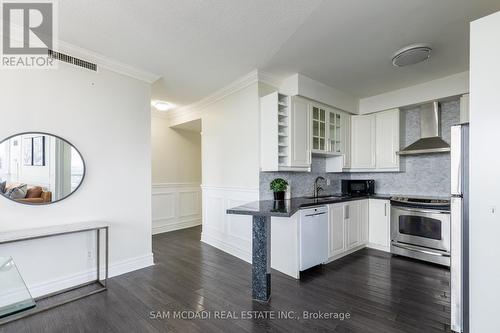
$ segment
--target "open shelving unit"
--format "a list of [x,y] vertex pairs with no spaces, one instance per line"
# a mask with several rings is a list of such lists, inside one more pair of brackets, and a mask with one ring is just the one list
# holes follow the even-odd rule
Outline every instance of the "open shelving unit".
[[290,96],[276,92],[260,97],[260,170],[265,172],[276,171],[299,172],[310,171],[311,163],[311,150],[309,145],[310,125],[309,113],[307,101],[301,99],[296,96]]
[[278,94],[278,167],[285,167],[289,165],[290,151],[290,144],[289,146],[290,138],[289,124],[290,114],[290,98],[287,96],[282,94]]

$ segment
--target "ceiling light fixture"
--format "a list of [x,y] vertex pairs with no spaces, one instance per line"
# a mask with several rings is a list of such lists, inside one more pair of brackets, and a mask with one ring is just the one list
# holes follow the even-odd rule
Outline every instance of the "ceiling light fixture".
[[172,107],[173,106],[169,103],[164,101],[156,100],[154,101],[152,101],[151,105],[156,109],[159,111],[163,111],[162,112],[170,110]]
[[432,49],[431,45],[427,43],[419,43],[415,44],[409,45],[397,51],[392,58],[392,62],[394,66],[399,67],[403,67],[415,64],[426,60],[430,58]]

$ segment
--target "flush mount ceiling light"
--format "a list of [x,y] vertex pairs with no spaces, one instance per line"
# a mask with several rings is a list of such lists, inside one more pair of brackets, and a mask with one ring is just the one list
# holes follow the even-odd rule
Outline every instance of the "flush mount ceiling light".
[[154,101],[152,101],[151,105],[156,109],[159,111],[167,111],[172,108],[172,105],[169,103],[164,101],[156,100]]
[[392,58],[392,62],[394,66],[398,67],[402,67],[412,65],[426,60],[430,58],[432,49],[431,45],[427,43],[419,43],[415,44],[409,45],[397,51]]

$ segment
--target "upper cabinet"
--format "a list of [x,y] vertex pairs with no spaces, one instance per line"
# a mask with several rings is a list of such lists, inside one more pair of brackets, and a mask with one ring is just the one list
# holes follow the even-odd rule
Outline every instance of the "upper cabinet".
[[328,152],[327,151],[327,111],[325,107],[321,107],[317,105],[311,105],[312,113],[312,148],[313,152],[324,153]]
[[376,168],[382,171],[385,170],[394,170],[399,171],[399,156],[397,152],[400,148],[400,136],[399,125],[400,123],[399,110],[395,109],[382,112],[376,114],[375,118],[376,126],[376,155],[375,153],[376,161]]
[[349,170],[352,172],[375,171],[400,171],[399,155],[397,155],[400,145],[400,139],[399,128],[400,118],[398,109],[385,111],[372,114],[356,116],[351,116],[351,165]]
[[352,116],[346,112],[311,101],[298,96],[288,96],[275,92],[260,98],[261,130],[261,171],[311,171],[311,154],[325,155],[326,159],[326,172],[399,171],[399,157],[396,153],[399,149],[399,110],[397,109],[365,115]]
[[261,130],[260,136],[261,156],[261,171],[310,171],[311,160],[310,137],[310,121],[309,110],[307,101],[295,96],[288,96],[275,92],[260,98]]
[[469,105],[469,94],[465,94],[461,96],[460,101],[460,122],[461,124],[465,123],[469,123],[470,118]]
[[351,168],[352,153],[351,146],[351,115],[347,114],[343,114],[345,115],[341,115],[341,141],[342,139],[341,145],[341,149],[343,149],[344,156],[343,167],[345,169]]
[[341,155],[346,153],[346,147],[348,146],[346,143],[348,130],[347,127],[349,123],[348,118],[351,118],[346,112],[312,103],[310,107],[311,111],[312,137],[312,152],[319,154]]
[[311,133],[312,153],[326,156],[326,164],[327,172],[341,172],[346,168],[350,168],[350,115],[340,110],[322,105],[317,103],[311,102],[310,106],[311,122]]
[[311,165],[310,131],[310,121],[308,105],[307,101],[295,96],[290,97],[291,103],[291,114],[290,121],[291,119],[290,128],[291,132],[290,141],[291,142],[290,149],[290,154],[291,160],[290,167],[303,169],[304,170],[309,170]]
[[374,114],[369,115],[353,116],[351,118],[351,169],[372,169],[376,167],[375,149],[376,129],[376,120]]

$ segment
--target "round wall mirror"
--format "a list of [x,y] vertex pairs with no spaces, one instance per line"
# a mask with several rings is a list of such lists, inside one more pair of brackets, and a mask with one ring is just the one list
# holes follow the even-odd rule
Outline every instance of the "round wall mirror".
[[46,205],[65,199],[77,190],[83,181],[85,174],[85,164],[79,151],[66,140],[51,134],[31,132],[33,133],[24,133],[12,136],[0,142],[0,194],[13,201],[25,204]]

